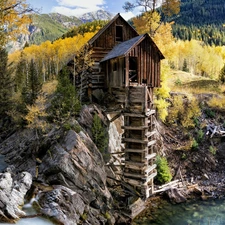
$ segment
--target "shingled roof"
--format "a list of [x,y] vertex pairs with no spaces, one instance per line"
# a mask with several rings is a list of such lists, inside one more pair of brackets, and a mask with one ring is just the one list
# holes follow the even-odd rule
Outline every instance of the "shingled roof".
[[[143,40],[147,37],[151,39],[147,33],[139,36],[138,36],[126,41],[119,44],[114,47],[100,62],[102,62],[115,58],[125,56],[130,50],[136,46]],[[162,60],[163,59],[165,58],[153,41],[152,42],[154,47],[157,48],[158,51]]]

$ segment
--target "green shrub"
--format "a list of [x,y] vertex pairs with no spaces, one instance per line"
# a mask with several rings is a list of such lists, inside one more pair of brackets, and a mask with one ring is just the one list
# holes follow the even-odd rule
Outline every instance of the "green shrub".
[[96,145],[103,154],[107,146],[108,142],[108,136],[106,130],[102,124],[102,122],[98,115],[96,114],[95,114],[93,119],[92,130],[93,140]]
[[206,116],[209,118],[215,118],[215,112],[208,108],[206,108],[204,112],[205,112]]
[[214,155],[216,154],[217,149],[215,147],[211,146],[209,148],[210,153]]
[[177,86],[181,86],[182,84],[181,80],[178,78],[175,82],[176,87]]
[[163,184],[167,182],[171,181],[172,177],[169,166],[168,167],[167,159],[164,157],[157,156],[156,161],[157,169],[157,173],[156,180],[161,184]]
[[199,145],[195,138],[193,138],[191,146],[191,149],[196,150],[198,149]]
[[204,136],[204,132],[200,129],[198,132],[197,137],[197,141],[198,143],[202,142]]

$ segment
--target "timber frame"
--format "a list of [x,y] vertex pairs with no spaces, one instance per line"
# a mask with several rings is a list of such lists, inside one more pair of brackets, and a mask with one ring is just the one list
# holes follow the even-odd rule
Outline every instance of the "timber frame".
[[93,37],[89,40],[88,44],[93,64],[92,68],[87,74],[85,79],[84,92],[89,95],[90,101],[97,90],[112,95],[115,108],[120,108],[120,113],[124,118],[124,125],[121,127],[124,131],[122,141],[124,144],[125,161],[123,171],[123,179],[128,183],[141,192],[144,198],[148,198],[154,191],[154,185],[153,180],[156,175],[156,167],[155,163],[156,151],[155,129],[154,125],[155,117],[155,110],[153,102],[153,89],[160,87],[160,61],[165,58],[156,45],[148,34],[139,35],[129,23],[122,18],[118,13],[114,18]]

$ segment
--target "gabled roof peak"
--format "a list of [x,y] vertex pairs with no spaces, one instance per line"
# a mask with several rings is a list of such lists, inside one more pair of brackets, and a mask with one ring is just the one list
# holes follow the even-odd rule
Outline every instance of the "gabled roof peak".
[[124,22],[128,24],[131,28],[132,29],[136,32],[137,35],[139,35],[137,31],[119,14],[121,13],[117,13],[108,23],[93,36],[88,42],[89,44],[93,44],[94,41],[108,28],[114,21],[120,17],[123,21],[124,19]]

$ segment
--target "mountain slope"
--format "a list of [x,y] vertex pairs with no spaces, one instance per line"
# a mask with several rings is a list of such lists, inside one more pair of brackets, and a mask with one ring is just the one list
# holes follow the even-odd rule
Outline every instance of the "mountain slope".
[[29,39],[29,43],[32,44],[39,44],[47,40],[51,41],[56,39],[63,35],[64,33],[68,31],[71,27],[80,25],[82,23],[78,18],[74,17],[69,17],[59,14],[54,13],[50,14],[46,14],[36,15],[38,14],[33,15],[33,24],[29,26],[29,33],[30,31]]
[[84,14],[80,17],[70,16],[66,16],[58,13],[42,14],[33,14],[32,17],[33,23],[28,26],[28,34],[21,34],[16,42],[11,42],[7,45],[7,49],[9,53],[19,49],[23,48],[26,43],[31,44],[36,44],[38,45],[48,40],[53,41],[61,37],[69,31],[74,27],[77,27],[84,23],[93,21],[98,20],[107,20],[111,19],[113,15],[107,11],[101,10],[96,11]]
[[88,22],[92,22],[94,20],[108,20],[112,19],[113,16],[114,15],[106,11],[102,10],[97,10],[97,11],[86,13],[79,17],[80,20],[84,23]]
[[225,0],[181,0],[181,8],[179,17],[175,20],[178,24],[186,25],[188,26],[192,24],[203,26],[201,25],[217,24],[221,24],[225,23]]
[[181,9],[179,15],[174,19],[175,23],[173,26],[173,35],[178,39],[185,40],[189,40],[194,39],[202,41],[210,45],[225,45],[225,30],[224,26],[225,22],[225,0],[181,0]]

